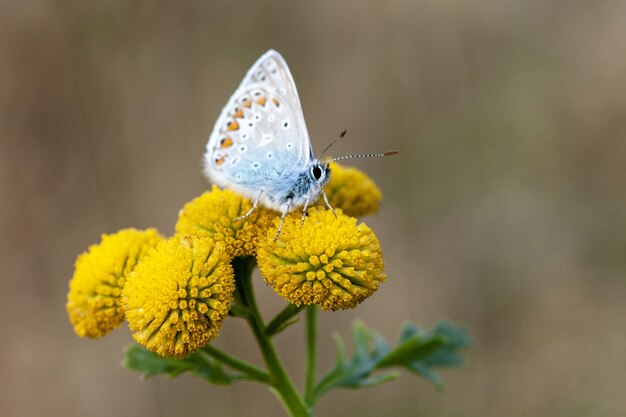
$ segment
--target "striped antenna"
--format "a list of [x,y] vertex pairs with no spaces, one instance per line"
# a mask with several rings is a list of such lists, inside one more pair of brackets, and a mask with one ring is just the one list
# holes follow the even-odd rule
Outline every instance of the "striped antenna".
[[398,151],[394,150],[390,151],[387,151],[382,153],[366,154],[352,155],[339,157],[331,159],[324,162],[330,162],[353,158],[372,157],[381,157],[394,155],[398,153]]
[[338,138],[333,141],[328,145],[326,147],[318,156],[316,159],[319,160],[325,153],[327,151],[336,143],[340,140],[346,135],[347,131],[347,130],[343,129]]

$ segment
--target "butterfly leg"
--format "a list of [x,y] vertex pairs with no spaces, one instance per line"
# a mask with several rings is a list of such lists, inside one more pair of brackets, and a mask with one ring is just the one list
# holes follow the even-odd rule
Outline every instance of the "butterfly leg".
[[328,199],[324,191],[322,190],[321,190],[325,204],[332,212],[334,214],[336,218],[338,217],[333,208],[329,203]]
[[274,243],[277,240],[281,232],[285,217],[289,211],[289,209],[291,205],[291,199],[288,199],[284,206],[284,208],[282,212],[280,221],[277,233],[274,239]]
[[233,222],[236,222],[244,219],[248,217],[257,207],[263,192],[262,188],[257,197],[253,203],[253,205],[251,209],[246,213],[242,216],[240,216],[234,219]]
[[307,209],[310,203],[310,199],[308,198],[307,197],[303,208],[301,223],[301,227],[303,226],[307,215]]

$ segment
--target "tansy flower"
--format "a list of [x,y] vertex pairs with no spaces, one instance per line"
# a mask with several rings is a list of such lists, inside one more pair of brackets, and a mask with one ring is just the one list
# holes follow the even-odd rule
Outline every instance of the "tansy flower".
[[161,242],[137,267],[124,287],[123,296],[127,319],[135,340],[157,354],[170,357],[181,358],[203,346],[210,340],[216,337],[229,310],[235,288],[233,271],[228,254],[210,238],[175,236],[165,241]]
[[199,197],[186,204],[180,212],[178,221],[176,225],[176,233],[183,235],[194,235],[211,237],[214,241],[222,243],[226,252],[230,257],[252,255],[256,255],[256,249],[260,240],[265,238],[267,231],[273,224],[274,212],[259,205],[246,219],[235,221],[235,219],[247,213],[252,208],[252,202],[230,190],[222,190],[213,185],[212,191],[206,192]]
[[333,162],[330,166],[331,172],[331,178],[325,189],[329,202],[332,207],[342,209],[346,215],[356,217],[361,217],[365,215],[374,214],[378,211],[378,206],[382,197],[382,193],[375,183],[365,174],[358,169],[345,167]]
[[285,220],[281,234],[276,241],[272,240],[276,230],[271,230],[265,243],[259,248],[257,259],[261,273],[277,293],[293,304],[316,304],[323,310],[333,310],[353,308],[376,291],[381,282],[385,281],[381,249],[378,240],[370,228],[364,224],[356,225],[356,219],[346,216],[338,208],[336,217],[331,211],[312,208],[302,227],[300,213],[292,213]]
[[66,307],[71,322],[78,336],[94,338],[101,337],[122,324],[124,316],[120,298],[121,292],[127,278],[139,260],[146,255],[148,251],[163,239],[154,228],[143,231],[134,229],[126,229],[110,235],[103,234],[100,244],[90,246],[88,251],[80,255],[76,260],[74,274],[69,284],[69,291]]

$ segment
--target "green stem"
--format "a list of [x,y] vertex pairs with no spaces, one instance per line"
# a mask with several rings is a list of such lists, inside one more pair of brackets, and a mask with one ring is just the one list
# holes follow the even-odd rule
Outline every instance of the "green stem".
[[246,305],[250,313],[247,319],[259,346],[270,375],[270,384],[273,386],[272,390],[279,399],[291,417],[312,417],[296,388],[293,382],[287,373],[280,359],[270,336],[266,335],[266,327],[256,304],[251,279],[252,271],[255,265],[254,257],[241,260],[234,265],[235,269],[236,278],[242,300]]
[[250,379],[265,383],[269,383],[270,377],[266,371],[253,365],[248,362],[227,353],[207,343],[202,349],[209,355],[236,370],[238,370],[245,374]]
[[311,408],[313,407],[314,399],[315,376],[316,360],[316,336],[317,314],[317,309],[315,305],[306,307],[306,331],[307,353],[305,384],[304,393],[305,403]]
[[278,333],[291,324],[298,320],[297,318],[293,320],[291,319],[294,317],[305,307],[303,306],[297,306],[293,304],[288,304],[282,311],[278,313],[274,319],[266,326],[265,332],[267,336],[272,336]]

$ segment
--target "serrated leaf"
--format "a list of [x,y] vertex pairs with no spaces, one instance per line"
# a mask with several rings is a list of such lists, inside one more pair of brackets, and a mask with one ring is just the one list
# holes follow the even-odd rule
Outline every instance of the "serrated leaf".
[[394,366],[404,368],[426,379],[438,388],[442,388],[442,380],[433,368],[444,366],[458,366],[464,361],[458,350],[470,345],[470,337],[464,329],[449,322],[439,322],[428,332],[411,323],[407,323],[402,326],[398,343],[393,347],[377,332],[368,328],[360,321],[355,321],[352,328],[353,355],[347,359],[342,337],[334,336],[337,347],[337,360],[334,366],[320,381],[316,387],[314,395],[316,399],[334,387],[359,388],[380,384],[397,378],[400,374],[396,371],[378,375],[373,374],[378,370]]
[[163,358],[138,345],[129,345],[126,349],[123,364],[126,368],[140,372],[142,378],[149,378],[161,374],[165,374],[172,378],[192,369],[193,365],[179,360],[168,358]]
[[443,381],[439,375],[435,371],[430,369],[426,364],[420,363],[413,363],[408,366],[409,370],[423,377],[433,384],[435,388],[439,390],[443,388]]
[[369,329],[359,320],[354,322],[352,329],[352,336],[354,347],[355,354],[353,359],[356,361],[364,361],[368,359],[369,353],[369,349],[368,345],[370,340],[370,336]]
[[127,347],[125,351],[125,356],[123,364],[126,368],[140,372],[142,378],[149,378],[161,374],[173,378],[187,372],[194,374],[213,383],[222,385],[229,384],[240,378],[240,375],[230,374],[224,371],[220,362],[208,357],[200,352],[194,353],[183,359],[165,358],[158,355],[150,351],[139,345],[134,344]]
[[345,354],[345,344],[343,340],[339,334],[335,332],[335,333],[332,334],[333,339],[335,343],[337,356],[336,363],[338,367],[342,367],[345,362],[346,355]]
[[431,355],[445,343],[444,339],[439,337],[424,338],[417,335],[415,335],[398,345],[380,360],[378,364],[379,367],[384,367],[396,365],[403,366],[408,363],[415,361],[418,361]]
[[411,338],[416,335],[421,336],[425,335],[426,332],[421,328],[413,323],[408,321],[402,324],[399,337],[399,342],[403,342],[406,340]]
[[464,363],[464,359],[458,350],[468,347],[471,342],[470,336],[465,329],[450,322],[446,321],[441,321],[436,324],[427,336],[433,339],[437,338],[443,342],[441,346],[422,358],[407,362],[405,366],[408,370],[425,378],[431,382],[436,388],[440,389],[444,386],[441,378],[434,369],[434,367],[445,367],[458,366]]
[[386,373],[382,374],[353,380],[348,380],[341,386],[349,388],[359,388],[372,387],[387,382],[394,380],[400,377],[400,372],[396,371]]

